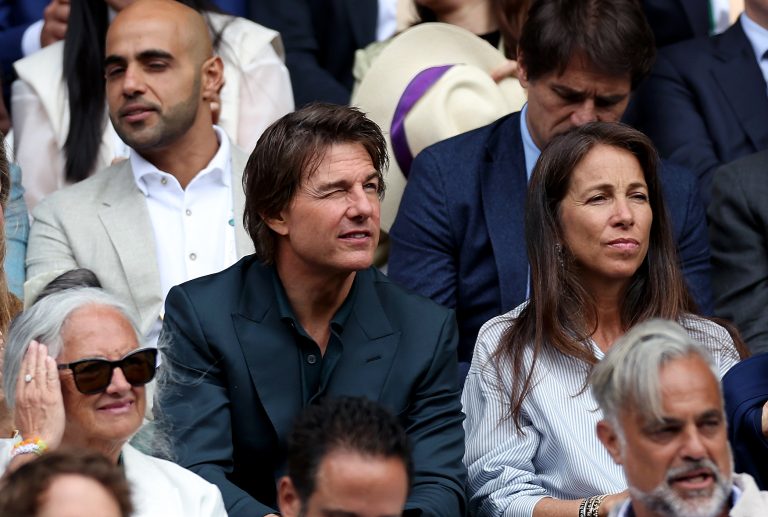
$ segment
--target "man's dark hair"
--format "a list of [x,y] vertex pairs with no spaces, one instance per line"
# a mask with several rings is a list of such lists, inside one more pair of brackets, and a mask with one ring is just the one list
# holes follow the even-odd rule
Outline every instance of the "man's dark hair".
[[519,51],[529,80],[536,80],[550,73],[563,73],[574,56],[583,56],[596,70],[611,76],[629,75],[633,90],[649,72],[655,57],[655,43],[653,35],[638,0],[536,0],[531,7],[520,38]]
[[322,460],[329,454],[336,451],[349,451],[365,456],[401,459],[407,472],[409,487],[412,481],[413,472],[410,447],[407,435],[395,417],[377,403],[361,397],[340,397],[324,400],[319,404],[310,406],[299,416],[288,439],[288,474],[302,502],[305,504],[315,489],[316,475]]
[[243,185],[245,193],[244,225],[252,240],[258,257],[265,264],[274,263],[275,237],[264,219],[278,216],[289,204],[305,179],[313,174],[333,144],[358,143],[366,150],[379,177],[379,197],[384,195],[383,171],[387,169],[388,160],[385,140],[379,127],[356,108],[326,103],[313,103],[283,117],[274,123],[263,133],[248,160],[243,177]]
[[101,485],[117,503],[122,517],[129,517],[133,512],[129,485],[122,468],[112,463],[102,454],[89,450],[59,449],[23,465],[3,478],[0,488],[0,516],[33,516],[38,514],[48,490],[57,477],[65,475],[79,475],[90,479]]
[[89,269],[83,268],[77,268],[65,272],[50,281],[42,290],[33,303],[36,303],[42,299],[52,294],[65,290],[83,287],[89,287],[102,288],[102,285],[95,273]]

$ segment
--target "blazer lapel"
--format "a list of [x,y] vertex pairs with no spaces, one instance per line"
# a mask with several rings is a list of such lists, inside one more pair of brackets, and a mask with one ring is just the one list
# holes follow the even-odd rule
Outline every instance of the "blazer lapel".
[[342,335],[344,347],[341,357],[337,363],[327,389],[328,393],[335,395],[345,394],[365,397],[374,400],[379,400],[390,373],[400,340],[400,332],[393,329],[381,304],[375,285],[375,272],[370,269],[357,272],[357,296]]
[[754,52],[740,24],[736,23],[718,38],[716,54],[721,63],[711,71],[715,80],[722,90],[742,127],[756,149],[768,148],[768,99],[765,80],[758,66]]
[[235,237],[236,249],[238,258],[254,253],[254,248],[252,240],[244,228],[243,221],[245,198],[242,182],[244,170],[249,156],[230,140],[231,148],[231,186],[233,194],[233,206],[234,212],[233,216],[235,227]]
[[518,112],[499,122],[488,142],[486,150],[486,165],[480,178],[483,210],[493,250],[498,273],[502,307],[502,313],[510,310],[526,299],[526,295],[529,275],[525,239],[524,220],[527,189],[527,178],[524,153],[520,128],[520,113]]
[[[135,184],[130,162],[126,160],[114,167],[114,178],[105,189],[104,198],[97,212],[121,264],[133,302],[138,310],[143,324],[155,319],[162,304],[161,289],[154,238],[154,234],[144,196]],[[148,328],[141,330],[147,332]]]
[[292,427],[295,417],[301,410],[303,406],[299,357],[293,336],[285,324],[280,320],[271,279],[267,268],[254,263],[247,274],[241,299],[239,313],[232,316],[235,330],[249,372],[260,400],[275,430],[278,437],[286,437]]

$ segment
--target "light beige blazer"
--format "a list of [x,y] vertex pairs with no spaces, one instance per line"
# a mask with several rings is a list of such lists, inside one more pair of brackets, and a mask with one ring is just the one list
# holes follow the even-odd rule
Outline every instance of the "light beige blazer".
[[[33,213],[34,220],[30,232],[26,257],[27,279],[25,286],[25,301],[31,302],[48,282],[63,272],[76,268],[88,268],[95,272],[106,290],[118,296],[133,309],[139,317],[142,334],[146,335],[164,307],[153,230],[145,197],[136,185],[129,159],[101,170],[83,181],[53,193],[37,206]],[[242,186],[242,176],[247,157],[243,151],[232,144],[231,164],[236,246],[238,258],[253,253],[253,244],[242,224],[245,198]]]

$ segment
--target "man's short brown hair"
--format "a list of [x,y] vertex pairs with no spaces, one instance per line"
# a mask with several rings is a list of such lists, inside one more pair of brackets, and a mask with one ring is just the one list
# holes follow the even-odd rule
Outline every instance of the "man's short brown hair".
[[388,161],[385,141],[379,127],[356,108],[326,103],[312,103],[279,119],[264,132],[250,156],[243,175],[243,186],[246,198],[244,214],[244,225],[252,240],[258,257],[265,264],[273,264],[275,251],[275,235],[266,223],[265,218],[275,217],[288,206],[296,194],[304,179],[313,173],[332,145],[346,143],[359,143],[366,150],[379,177],[380,197],[384,194],[383,171],[387,169]]

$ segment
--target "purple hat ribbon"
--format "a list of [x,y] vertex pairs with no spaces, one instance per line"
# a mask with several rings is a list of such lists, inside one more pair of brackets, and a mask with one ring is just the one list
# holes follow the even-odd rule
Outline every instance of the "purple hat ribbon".
[[394,113],[390,133],[391,143],[395,159],[402,173],[407,179],[413,159],[408,143],[404,125],[406,117],[416,103],[429,89],[435,83],[436,83],[454,64],[426,68],[420,72],[409,82],[399,100]]

